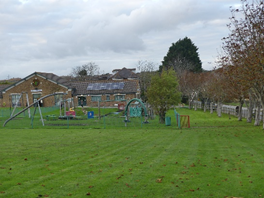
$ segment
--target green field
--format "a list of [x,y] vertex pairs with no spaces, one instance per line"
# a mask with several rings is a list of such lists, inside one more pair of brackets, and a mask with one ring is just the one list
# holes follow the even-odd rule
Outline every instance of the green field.
[[152,121],[149,128],[140,128],[92,129],[76,129],[72,128],[62,129],[31,128],[25,129],[0,128],[1,139],[0,148],[0,197],[55,197],[152,197],[251,197],[264,197],[264,135],[262,127],[256,127],[243,121],[239,123],[234,116],[230,119],[225,115],[220,118],[213,114],[185,109],[176,110],[181,114],[189,115],[191,120],[191,129],[176,129],[173,110],[167,114],[172,117],[172,125],[168,126]]

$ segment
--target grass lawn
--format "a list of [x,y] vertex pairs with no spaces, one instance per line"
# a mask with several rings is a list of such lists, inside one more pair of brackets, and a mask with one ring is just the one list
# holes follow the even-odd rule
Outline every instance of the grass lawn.
[[[0,197],[55,197],[152,197],[240,197],[264,197],[264,135],[262,127],[256,127],[243,121],[239,123],[233,116],[230,120],[225,114],[220,118],[213,114],[185,109],[178,109],[180,114],[190,115],[191,121],[191,129],[178,129],[172,126],[165,126],[157,128],[149,128],[135,129],[131,128],[105,129],[18,129],[0,128],[1,139],[0,148]],[[167,114],[173,116],[173,111]]]

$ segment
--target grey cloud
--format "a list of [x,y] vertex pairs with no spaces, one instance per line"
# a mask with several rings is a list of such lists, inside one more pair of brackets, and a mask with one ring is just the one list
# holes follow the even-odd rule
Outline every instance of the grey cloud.
[[[60,64],[59,60],[65,59],[75,61],[79,59],[83,61],[88,61],[94,58],[99,61],[101,56],[102,64],[106,60],[105,57],[108,56],[107,60],[113,59],[124,58],[128,64],[128,59],[135,60],[140,57],[158,60],[162,60],[171,44],[184,36],[188,36],[194,39],[195,42],[202,51],[202,59],[207,60],[209,48],[210,44],[206,43],[206,38],[210,38],[210,42],[216,45],[221,33],[225,34],[226,28],[225,24],[228,22],[229,10],[229,5],[240,3],[240,0],[203,0],[199,1],[195,0],[187,0],[183,1],[175,0],[135,0],[131,1],[117,0],[89,0],[85,1],[79,0],[28,0],[28,3],[23,4],[17,0],[0,0],[0,16],[2,20],[0,22],[0,55],[2,62],[6,63],[11,60],[22,61],[28,61],[29,65],[37,62],[50,61],[50,66],[53,60]],[[214,49],[220,47],[215,45]],[[76,65],[73,61],[73,66]]]

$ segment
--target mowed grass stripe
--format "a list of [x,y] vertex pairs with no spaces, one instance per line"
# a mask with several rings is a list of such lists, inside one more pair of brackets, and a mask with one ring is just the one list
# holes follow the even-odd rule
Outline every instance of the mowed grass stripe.
[[[180,130],[169,127],[162,129],[145,129],[135,130],[131,129],[95,130],[78,130],[74,129],[60,130],[0,130],[2,137],[0,147],[0,193],[1,197],[38,197],[39,195],[53,197],[86,197],[88,192],[93,197],[221,197],[255,197],[264,196],[263,189],[264,182],[263,167],[263,143],[264,132],[258,128],[248,125],[244,127],[232,127],[235,122],[230,123],[230,119],[216,117],[212,122],[212,127],[184,129]],[[191,113],[197,114],[201,117],[205,113],[189,111]],[[221,125],[217,122],[221,120]],[[226,120],[226,124],[221,118]],[[198,121],[197,125],[202,125]],[[216,127],[216,123],[221,127]]]

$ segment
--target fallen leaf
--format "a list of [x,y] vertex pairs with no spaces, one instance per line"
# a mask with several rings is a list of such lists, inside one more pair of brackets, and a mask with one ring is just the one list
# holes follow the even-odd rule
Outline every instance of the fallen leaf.
[[159,177],[156,181],[157,183],[161,183],[162,181],[161,177],[160,179]]

